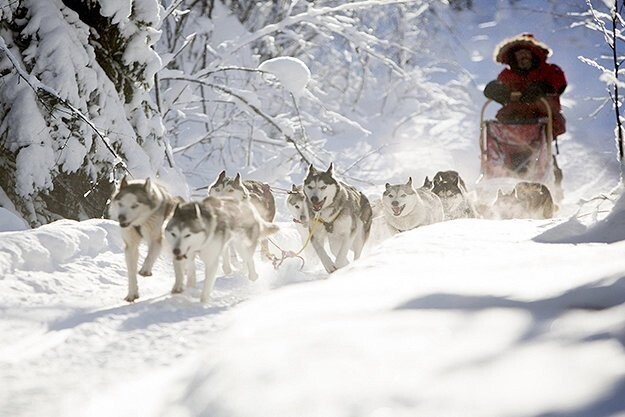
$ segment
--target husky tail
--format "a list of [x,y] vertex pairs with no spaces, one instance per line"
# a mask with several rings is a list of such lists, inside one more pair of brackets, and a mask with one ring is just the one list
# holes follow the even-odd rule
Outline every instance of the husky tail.
[[260,236],[262,237],[266,237],[278,232],[280,229],[278,225],[274,223],[265,221],[264,220],[260,222]]

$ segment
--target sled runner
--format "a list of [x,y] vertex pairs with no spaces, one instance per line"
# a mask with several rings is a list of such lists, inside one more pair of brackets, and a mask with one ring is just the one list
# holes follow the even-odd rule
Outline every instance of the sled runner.
[[548,117],[537,119],[527,119],[505,123],[495,120],[484,120],[485,109],[492,100],[487,100],[482,109],[480,124],[481,174],[478,181],[495,178],[515,178],[519,180],[539,182],[548,185],[552,185],[554,181],[552,150],[553,131],[551,109],[546,100],[541,99],[547,109]]

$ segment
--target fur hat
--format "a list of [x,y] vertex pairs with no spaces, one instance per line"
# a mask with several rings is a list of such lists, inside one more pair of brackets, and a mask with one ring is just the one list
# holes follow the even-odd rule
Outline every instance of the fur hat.
[[544,61],[547,57],[551,55],[552,51],[547,45],[539,41],[530,33],[523,33],[511,38],[505,39],[496,46],[494,53],[494,61],[504,64],[510,64],[509,59],[510,53],[518,49],[528,49],[539,59]]

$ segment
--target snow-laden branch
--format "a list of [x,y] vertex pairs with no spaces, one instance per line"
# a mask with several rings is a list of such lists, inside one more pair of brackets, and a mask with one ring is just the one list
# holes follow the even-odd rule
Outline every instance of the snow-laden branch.
[[61,97],[59,93],[52,88],[43,83],[36,77],[29,74],[21,67],[18,60],[9,49],[4,39],[0,35],[0,49],[7,57],[20,77],[22,78],[35,93],[36,96],[41,100],[39,93],[43,92],[53,97],[70,110],[75,115],[86,123],[96,134],[102,141],[105,146],[114,157],[114,167],[121,166],[124,170],[130,174],[126,165],[122,158],[115,151],[109,141],[108,137],[99,130],[89,118],[67,100]]
[[419,2],[420,4],[423,0],[365,0],[332,7],[327,7],[315,8],[312,6],[305,12],[292,16],[288,16],[276,23],[267,25],[260,29],[246,36],[239,40],[238,44],[228,48],[228,52],[222,59],[226,61],[238,53],[238,51],[247,45],[273,33],[282,31],[287,27],[307,21],[311,22],[315,22],[325,15],[337,13],[351,10],[355,10],[379,6],[383,6],[397,4],[405,4]]
[[233,90],[225,86],[212,83],[196,78],[186,77],[180,76],[182,77],[164,77],[163,80],[185,81],[186,82],[199,84],[216,90],[235,98],[260,117],[280,132],[284,137],[287,143],[291,144],[299,154],[305,162],[310,163],[308,159],[298,145],[294,138],[290,135],[277,123],[267,114],[240,94]]
[[609,72],[611,71],[598,63],[594,60],[587,58],[583,56],[578,56],[578,59],[584,63],[597,69],[603,72]]

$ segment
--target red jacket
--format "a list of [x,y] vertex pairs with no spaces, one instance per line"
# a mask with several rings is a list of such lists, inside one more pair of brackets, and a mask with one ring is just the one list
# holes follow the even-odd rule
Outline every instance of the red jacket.
[[[549,102],[553,115],[554,137],[565,132],[565,120],[561,113],[561,107],[559,97],[564,91],[567,85],[566,77],[560,66],[545,62],[552,51],[545,45],[536,40],[531,34],[523,34],[516,37],[502,42],[495,51],[495,61],[508,65],[499,75],[497,80],[508,87],[511,92],[525,93],[529,84],[540,82],[550,87],[550,91],[545,98]],[[511,101],[502,107],[496,116],[499,120],[546,117],[548,112],[541,100],[533,103],[525,103],[517,101]],[[514,52],[521,48],[530,50],[534,56],[534,66],[528,71],[522,71],[515,67]]]

